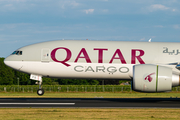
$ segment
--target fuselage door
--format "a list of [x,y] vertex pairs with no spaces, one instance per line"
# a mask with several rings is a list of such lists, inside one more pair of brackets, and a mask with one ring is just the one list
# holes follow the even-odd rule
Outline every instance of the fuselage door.
[[50,60],[50,49],[46,48],[43,48],[41,52],[41,61],[44,62],[49,62]]

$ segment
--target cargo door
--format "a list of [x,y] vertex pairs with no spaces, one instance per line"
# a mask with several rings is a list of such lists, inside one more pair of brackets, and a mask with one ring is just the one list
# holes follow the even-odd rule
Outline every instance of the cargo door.
[[43,48],[41,52],[41,62],[49,62],[50,60],[50,49],[46,48]]

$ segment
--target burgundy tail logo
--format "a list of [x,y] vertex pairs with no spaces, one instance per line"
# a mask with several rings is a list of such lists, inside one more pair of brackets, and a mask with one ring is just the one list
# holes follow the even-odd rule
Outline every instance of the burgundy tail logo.
[[146,81],[147,79],[150,83],[152,80],[152,79],[151,75],[156,74],[154,73],[156,72],[152,73],[146,76],[145,79]]

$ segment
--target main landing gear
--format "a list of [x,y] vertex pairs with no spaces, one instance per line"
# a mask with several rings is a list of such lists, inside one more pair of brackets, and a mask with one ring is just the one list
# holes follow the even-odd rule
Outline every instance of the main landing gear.
[[30,79],[38,81],[38,82],[35,83],[39,84],[39,90],[38,88],[37,93],[40,97],[41,96],[44,94],[44,90],[42,88],[42,76],[38,75],[31,74],[30,77]]

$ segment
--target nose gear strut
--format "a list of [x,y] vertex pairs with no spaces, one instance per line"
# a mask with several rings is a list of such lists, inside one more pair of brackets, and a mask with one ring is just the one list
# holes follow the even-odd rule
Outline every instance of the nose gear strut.
[[35,80],[39,82],[39,90],[38,88],[37,93],[40,97],[41,96],[44,94],[44,91],[42,87],[42,76],[38,75],[31,74],[30,77],[30,79]]

